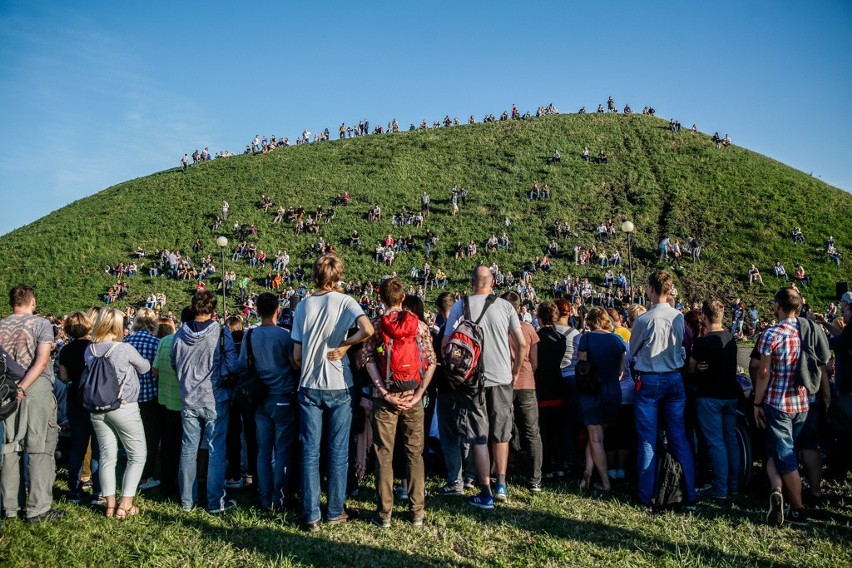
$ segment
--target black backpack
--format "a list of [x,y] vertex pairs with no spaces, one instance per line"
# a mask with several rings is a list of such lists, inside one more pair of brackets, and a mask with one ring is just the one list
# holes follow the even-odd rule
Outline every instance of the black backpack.
[[657,488],[654,500],[654,509],[660,511],[675,508],[683,502],[684,495],[683,482],[683,470],[681,465],[671,452],[667,443],[659,443],[657,455],[657,470],[656,474]]
[[25,374],[26,370],[19,364],[0,347],[0,421],[4,420],[14,413],[18,409],[17,391],[19,382]]
[[118,409],[121,405],[122,390],[117,376],[108,359],[112,352],[120,344],[116,342],[103,354],[99,356],[95,351],[95,344],[91,344],[88,348],[92,354],[92,358],[86,365],[81,375],[79,388],[83,407],[93,413],[103,413]]

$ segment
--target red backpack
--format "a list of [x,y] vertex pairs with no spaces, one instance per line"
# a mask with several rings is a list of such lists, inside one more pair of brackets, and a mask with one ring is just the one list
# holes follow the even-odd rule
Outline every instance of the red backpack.
[[381,371],[388,389],[394,391],[412,390],[422,385],[424,366],[422,349],[418,339],[419,318],[412,312],[402,310],[385,314],[381,319],[381,328],[382,343],[377,350],[381,356],[380,363]]

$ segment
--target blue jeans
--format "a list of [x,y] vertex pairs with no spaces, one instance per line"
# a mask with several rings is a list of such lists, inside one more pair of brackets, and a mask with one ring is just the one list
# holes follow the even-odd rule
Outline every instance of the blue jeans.
[[697,415],[699,426],[707,444],[709,461],[713,472],[712,489],[711,496],[724,498],[738,491],[739,455],[736,433],[737,411],[737,401],[733,399],[720,399],[699,397],[697,401]]
[[298,436],[298,408],[296,404],[295,396],[270,396],[256,409],[255,418],[258,447],[257,462],[257,471],[261,506],[268,509],[281,507],[286,496],[295,470],[297,457],[295,453]]
[[809,412],[787,413],[765,404],[763,405],[768,431],[767,440],[768,456],[774,459],[777,471],[782,475],[796,471],[799,467],[795,450],[795,441],[805,424]]
[[455,392],[442,391],[438,393],[437,406],[437,414],[439,435],[443,454],[447,469],[447,484],[453,486],[461,486],[464,479],[477,479],[469,444],[459,435],[456,414]]
[[638,438],[637,460],[639,473],[639,500],[644,505],[651,505],[655,493],[656,471],[656,451],[658,436],[658,416],[661,411],[665,421],[667,436],[671,451],[682,467],[685,480],[685,500],[693,503],[696,499],[694,461],[690,445],[687,440],[684,423],[684,412],[686,397],[680,372],[658,373],[643,373],[641,375],[641,386],[635,395],[635,415]]
[[327,518],[339,517],[344,511],[346,492],[350,434],[353,412],[353,398],[351,390],[326,390],[301,388],[298,395],[300,414],[300,436],[302,444],[302,477],[301,482],[303,499],[302,518],[305,523],[312,523],[321,520],[320,505],[320,480],[319,463],[324,417],[327,421],[328,475],[328,499]]
[[100,495],[99,460],[100,454],[98,442],[93,430],[91,419],[91,414],[78,403],[70,402],[68,410],[68,416],[70,424],[70,442],[68,464],[68,479],[69,493],[78,494],[82,492],[80,477],[81,477],[85,455],[91,441],[91,459],[90,466],[93,491],[93,496]]
[[229,401],[217,402],[215,408],[182,409],[183,434],[178,478],[181,506],[185,509],[191,508],[194,504],[197,491],[196,478],[197,455],[203,432],[209,455],[209,461],[207,479],[207,490],[208,510],[216,512],[225,507],[225,495],[226,439],[229,411]]

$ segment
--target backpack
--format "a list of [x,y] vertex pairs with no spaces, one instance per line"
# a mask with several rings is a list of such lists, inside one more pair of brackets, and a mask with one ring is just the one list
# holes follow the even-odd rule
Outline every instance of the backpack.
[[0,382],[0,421],[4,420],[11,415],[17,410],[18,406],[17,394],[18,384],[25,374],[26,370],[20,365],[10,356],[4,350],[0,349]]
[[424,367],[423,360],[423,352],[418,338],[419,320],[416,314],[403,310],[389,313],[382,316],[380,329],[382,342],[378,349],[381,356],[380,368],[387,389],[394,391],[413,390],[422,384]]
[[683,479],[683,471],[681,465],[674,456],[666,444],[665,448],[658,452],[657,469],[657,489],[654,500],[654,509],[659,511],[672,508],[680,504],[683,500],[683,491],[682,487]]
[[488,309],[496,300],[496,296],[490,294],[486,299],[481,313],[475,322],[471,319],[469,298],[463,298],[462,303],[464,318],[453,331],[448,342],[443,351],[444,373],[452,387],[457,388],[462,385],[476,387],[482,387],[484,383],[484,375],[479,365],[484,339],[484,332],[479,324]]
[[815,394],[820,390],[821,382],[821,367],[827,363],[830,357],[827,341],[824,332],[808,319],[799,317],[798,320],[800,336],[800,353],[794,374],[795,385],[804,386],[811,395]]
[[118,409],[121,405],[122,389],[117,376],[108,360],[109,356],[120,343],[116,342],[103,355],[99,356],[94,351],[95,344],[90,344],[89,349],[93,357],[86,365],[81,375],[79,388],[83,407],[93,413],[103,413]]

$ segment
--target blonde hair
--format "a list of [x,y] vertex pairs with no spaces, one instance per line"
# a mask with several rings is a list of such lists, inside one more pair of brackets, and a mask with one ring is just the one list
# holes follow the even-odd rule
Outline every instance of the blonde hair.
[[632,324],[638,317],[647,312],[647,310],[644,306],[640,305],[634,305],[629,309],[628,314],[628,321]]
[[613,331],[613,323],[611,317],[603,307],[594,307],[586,314],[585,321],[586,326],[593,330],[598,330]]
[[124,336],[124,314],[115,308],[103,307],[100,311],[92,329],[91,336],[93,343],[112,341],[122,341]]
[[133,332],[145,330],[152,334],[156,334],[158,327],[158,316],[154,310],[146,307],[138,309],[132,323],[131,330]]
[[313,271],[313,280],[318,289],[330,288],[339,290],[339,283],[343,277],[344,266],[340,258],[332,254],[321,256],[316,262]]
[[67,315],[64,322],[63,329],[67,335],[75,339],[83,338],[87,336],[92,327],[92,322],[86,313],[78,310]]

